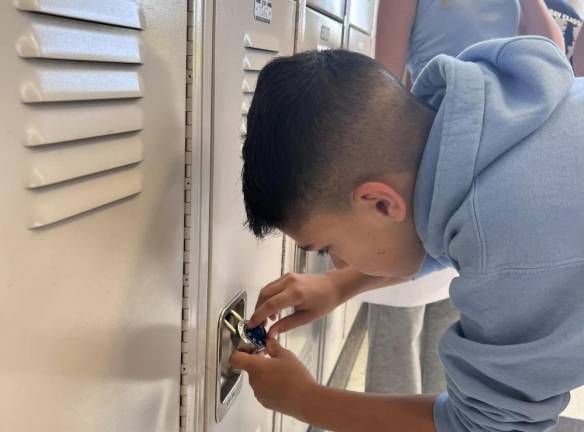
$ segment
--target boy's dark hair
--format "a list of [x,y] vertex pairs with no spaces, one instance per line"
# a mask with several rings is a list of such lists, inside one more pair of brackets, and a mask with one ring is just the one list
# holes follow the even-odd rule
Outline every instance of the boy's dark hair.
[[243,148],[243,163],[242,180],[248,227],[260,238],[276,229],[300,225],[316,210],[341,210],[349,207],[352,189],[362,182],[381,178],[389,173],[416,169],[431,122],[432,114],[416,100],[383,66],[367,56],[343,50],[329,50],[321,52],[313,51],[273,60],[261,71],[247,119],[247,135]]

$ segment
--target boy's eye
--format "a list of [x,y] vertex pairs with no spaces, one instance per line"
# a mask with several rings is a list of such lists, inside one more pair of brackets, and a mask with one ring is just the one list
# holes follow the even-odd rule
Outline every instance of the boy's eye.
[[319,256],[323,256],[327,254],[328,254],[329,250],[329,248],[327,247],[317,251],[317,253]]

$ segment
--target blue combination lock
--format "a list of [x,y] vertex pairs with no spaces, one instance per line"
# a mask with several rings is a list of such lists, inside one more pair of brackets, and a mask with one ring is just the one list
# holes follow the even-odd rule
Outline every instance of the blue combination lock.
[[224,323],[231,333],[231,338],[233,343],[237,350],[254,354],[263,351],[266,347],[266,339],[267,333],[265,328],[261,325],[254,328],[248,328],[246,324],[248,321],[244,320],[238,313],[230,309],[229,314],[238,321],[235,326],[228,320],[229,316],[225,317]]

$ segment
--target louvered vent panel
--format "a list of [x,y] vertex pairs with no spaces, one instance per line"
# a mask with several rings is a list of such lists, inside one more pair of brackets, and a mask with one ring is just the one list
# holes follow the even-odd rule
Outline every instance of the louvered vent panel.
[[15,40],[16,52],[24,63],[20,89],[21,100],[27,111],[26,122],[22,135],[22,144],[28,148],[27,172],[23,173],[24,183],[31,197],[29,227],[37,229],[139,193],[142,189],[142,175],[139,163],[143,160],[144,148],[140,132],[143,127],[141,65],[143,61],[141,46],[141,26],[139,6],[134,2],[122,0],[91,1],[79,0],[15,0],[16,7],[26,16],[27,24]]
[[245,51],[242,64],[243,74],[243,79],[241,87],[243,98],[241,105],[242,121],[240,128],[240,135],[243,139],[247,134],[247,116],[256,87],[259,73],[263,67],[276,57],[279,51],[279,40],[272,35],[260,33],[247,33],[244,37],[243,43]]

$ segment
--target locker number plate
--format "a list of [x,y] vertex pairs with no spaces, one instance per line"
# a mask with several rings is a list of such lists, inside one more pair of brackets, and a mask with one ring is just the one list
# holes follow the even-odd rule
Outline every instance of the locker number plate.
[[272,15],[272,0],[255,0],[254,14],[254,18],[258,21],[267,23],[271,23]]

